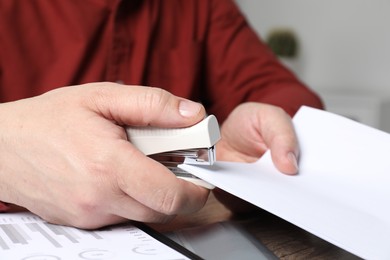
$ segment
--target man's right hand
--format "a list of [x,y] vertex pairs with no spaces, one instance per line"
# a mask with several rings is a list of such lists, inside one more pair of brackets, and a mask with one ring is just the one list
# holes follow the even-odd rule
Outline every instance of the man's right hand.
[[123,125],[167,127],[185,127],[195,124],[204,118],[205,110],[200,104],[174,96],[163,90],[149,87],[119,85],[112,83],[92,83],[84,85],[61,88],[33,98],[0,104],[0,200],[22,206],[50,222],[84,228],[95,228],[124,221],[128,219],[149,222],[164,222],[176,214],[188,213],[200,209],[206,201],[209,191],[193,184],[177,178],[165,167],[141,153],[128,141]]

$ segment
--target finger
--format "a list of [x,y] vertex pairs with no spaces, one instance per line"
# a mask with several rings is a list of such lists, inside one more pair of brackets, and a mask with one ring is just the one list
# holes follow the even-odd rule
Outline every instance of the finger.
[[40,214],[41,218],[50,223],[60,225],[70,226],[83,229],[94,229],[109,225],[116,224],[128,221],[130,219],[117,215],[110,214],[108,215],[101,215],[87,218],[79,218],[74,216],[70,217],[66,217],[62,214],[63,215],[53,215],[55,214],[49,216]]
[[205,109],[201,104],[175,96],[164,90],[157,88],[137,86],[128,86],[111,83],[96,83],[92,91],[91,107],[95,107],[96,111],[108,118],[113,120],[121,124],[128,125],[146,126],[148,125],[162,127],[183,127],[192,125],[203,119],[205,115]]
[[299,154],[299,149],[298,142],[290,116],[281,109],[271,106],[269,106],[262,110],[261,119],[261,123],[264,140],[271,152],[272,159],[276,167],[282,172],[288,174],[296,174],[298,170],[298,165],[297,161]]
[[[176,178],[168,169],[157,162],[145,156],[137,150],[128,142],[124,140],[118,140],[121,144],[115,147],[116,172],[119,188],[130,197],[154,211],[167,215],[172,215],[192,212],[202,208],[207,198],[208,190]],[[191,125],[203,119],[205,114],[203,106],[197,103],[177,97],[161,89],[135,86],[129,86],[103,83],[97,85],[93,95],[91,106],[98,113],[121,124],[143,126],[149,125],[163,127],[181,127]]]
[[[209,193],[209,190],[178,178],[169,170],[166,167],[154,160],[145,156],[140,152],[132,147],[130,143],[123,141],[123,145],[117,147],[118,153],[116,157],[117,173],[118,185],[123,192],[147,207],[157,212],[167,215],[185,214],[194,212],[202,208],[206,201]],[[128,174],[131,169],[132,174]]]
[[166,215],[162,213],[156,211],[144,205],[132,198],[127,195],[128,194],[122,193],[124,194],[119,195],[115,202],[111,204],[110,208],[110,212],[115,212],[116,215],[122,217],[120,218],[128,219],[150,223],[165,223],[173,219],[175,215]]

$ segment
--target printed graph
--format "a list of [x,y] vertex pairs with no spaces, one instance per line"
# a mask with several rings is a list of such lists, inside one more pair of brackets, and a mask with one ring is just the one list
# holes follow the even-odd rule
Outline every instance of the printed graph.
[[76,259],[184,259],[188,258],[157,240],[142,230],[130,224],[115,226],[99,230],[90,231],[47,223],[38,217],[30,213],[25,213],[11,214],[0,214],[0,259],[41,260]]

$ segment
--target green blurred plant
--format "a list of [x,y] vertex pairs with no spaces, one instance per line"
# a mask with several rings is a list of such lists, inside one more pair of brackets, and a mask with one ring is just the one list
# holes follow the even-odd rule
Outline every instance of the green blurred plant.
[[297,56],[298,52],[298,42],[295,34],[292,30],[288,29],[273,29],[268,35],[266,39],[266,43],[277,56],[285,58],[293,58]]

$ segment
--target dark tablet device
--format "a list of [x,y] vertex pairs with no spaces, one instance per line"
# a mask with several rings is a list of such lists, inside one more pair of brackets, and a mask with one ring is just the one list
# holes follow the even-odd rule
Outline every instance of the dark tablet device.
[[278,259],[272,252],[244,229],[240,224],[231,222],[221,222],[197,227],[180,230],[175,232],[167,233],[165,235],[176,242],[202,258],[209,260],[215,259],[234,260],[238,259],[243,260],[250,259],[269,260]]

